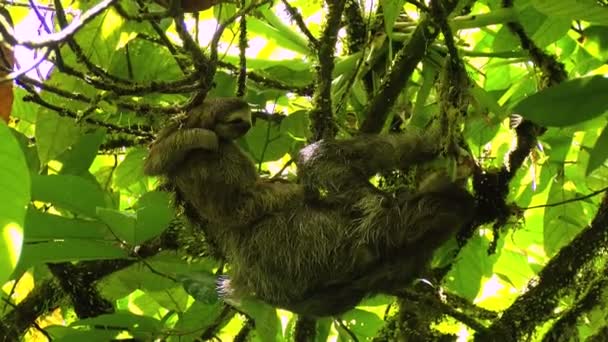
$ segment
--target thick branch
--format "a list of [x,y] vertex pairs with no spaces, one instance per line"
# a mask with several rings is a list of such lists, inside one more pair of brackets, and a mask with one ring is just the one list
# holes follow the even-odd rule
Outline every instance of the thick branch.
[[556,322],[543,338],[543,342],[548,342],[560,340],[575,340],[578,336],[578,331],[577,326],[584,323],[580,320],[588,314],[591,315],[593,309],[600,310],[606,308],[606,296],[608,289],[608,278],[603,274],[601,279],[593,283],[588,291],[583,298],[579,301],[561,317]]
[[[365,114],[365,118],[359,130],[363,133],[377,133],[381,131],[388,116],[397,98],[412,75],[417,65],[422,59],[437,36],[439,32],[439,28],[434,23],[432,18],[425,18],[417,26],[409,41],[398,53],[393,63],[391,71],[386,76],[383,81],[378,92],[369,105]],[[452,11],[456,3],[455,1],[444,4],[444,9],[447,16]]]
[[[0,325],[0,341],[12,341],[17,337],[21,336],[28,328],[34,324],[37,319],[58,306],[66,297],[68,293],[64,292],[62,287],[59,282],[53,279],[44,281],[37,285],[32,292],[28,294],[27,298],[14,307],[13,311],[3,316]],[[163,250],[173,250],[177,247],[170,238],[171,231],[165,231],[160,238],[146,244],[142,245],[138,252],[139,259],[134,258],[127,260],[105,260],[81,262],[70,268],[71,270],[83,284],[93,284],[105,277],[115,272],[125,268],[135,263],[139,260],[147,258],[152,256]],[[3,340],[2,337],[7,337],[11,340]],[[67,277],[71,277],[68,273]],[[74,291],[78,291],[77,287]]]
[[558,254],[554,257],[540,273],[538,283],[527,292],[516,300],[504,313],[501,318],[492,325],[489,330],[476,336],[476,341],[521,341],[531,334],[537,326],[551,318],[564,290],[571,289],[576,283],[576,277],[580,269],[595,259],[608,243],[608,196],[605,196],[591,225],[574,239],[571,243],[560,250]]
[[354,0],[346,0],[345,10],[344,15],[346,24],[347,42],[347,53],[352,54],[361,51],[364,47],[366,39],[368,33],[367,26],[360,7],[358,1]]
[[312,140],[315,141],[322,139],[332,139],[337,132],[337,128],[333,119],[333,112],[331,94],[332,75],[334,67],[334,53],[343,10],[344,10],[345,0],[327,0],[328,14],[321,37],[318,50],[318,58],[319,64],[316,71],[316,91],[313,100],[313,109],[310,115],[313,135]]

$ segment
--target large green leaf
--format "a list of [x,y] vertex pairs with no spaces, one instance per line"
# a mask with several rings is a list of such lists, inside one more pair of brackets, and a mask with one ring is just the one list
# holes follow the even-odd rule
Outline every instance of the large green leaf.
[[47,109],[41,109],[37,116],[35,134],[40,162],[44,165],[64,152],[67,148],[75,143],[79,139],[81,132],[80,128],[75,124],[73,119],[62,117],[55,113]]
[[[544,245],[547,255],[551,256],[558,252],[561,248],[572,240],[589,223],[583,206],[580,201],[576,201],[556,206],[548,207],[545,211],[543,219],[544,223],[543,233],[544,237]],[[554,180],[552,184],[547,202],[556,203],[575,198],[580,195],[575,192],[564,189],[562,180]]]
[[28,209],[25,223],[26,231],[25,237],[27,241],[65,239],[96,239],[100,240],[108,237],[109,232],[106,226],[99,221],[74,218],[70,218],[42,212],[31,206]]
[[96,207],[105,207],[105,197],[98,185],[88,180],[78,176],[70,175],[52,175],[48,176],[36,175],[32,177],[32,199],[44,202],[49,202],[60,208],[66,209],[79,214],[83,214],[89,217],[96,217]]
[[129,41],[129,44],[117,50],[117,53],[123,53],[129,58],[114,58],[111,65],[110,70],[114,75],[130,75],[134,81],[155,82],[173,80],[184,77],[175,59],[167,49],[159,49],[159,45],[140,39]]
[[22,151],[16,139],[4,122],[0,119],[0,166],[0,201],[1,205],[0,216],[0,284],[7,280],[16,265],[21,253],[23,238],[23,230],[27,205],[30,199],[30,174]]
[[143,167],[143,162],[148,153],[147,149],[141,148],[137,148],[130,151],[125,158],[116,169],[114,181],[113,182],[115,187],[122,188],[126,188],[144,178]]
[[[124,36],[126,32],[123,31],[124,27],[126,21],[116,11],[106,11],[105,13],[95,18],[77,32],[75,36],[76,40],[86,55],[92,62],[105,68],[112,64],[116,59],[125,57],[117,53],[117,49],[121,40],[121,36]],[[61,51],[67,55],[74,55],[63,51]]]
[[130,212],[106,208],[97,208],[97,215],[103,223],[104,222],[108,226],[113,234],[122,241],[134,246],[136,245],[135,241],[136,231],[135,233],[136,218],[135,214]]
[[104,330],[100,329],[86,330],[77,329],[58,325],[53,325],[45,327],[45,331],[49,333],[53,338],[53,342],[70,342],[93,341],[114,341],[122,332],[118,330]]
[[590,155],[586,173],[588,175],[603,164],[608,158],[608,124],[603,129],[602,133],[598,138],[593,148],[590,152]]
[[[178,254],[173,251],[166,251],[145,260],[145,267],[143,262],[135,264],[116,272],[100,281],[99,288],[103,296],[115,300],[127,296],[134,291],[138,289],[147,292],[152,291],[156,292],[169,291],[177,286],[182,286],[179,282],[186,278],[191,279],[197,274],[203,272],[210,275],[218,267],[217,262],[207,258],[192,263],[184,262],[181,254]],[[154,269],[156,272],[150,272],[150,268]],[[178,278],[178,283],[173,279]],[[199,286],[199,284],[194,284],[194,286]]]
[[140,199],[135,206],[136,211],[135,213],[106,208],[97,208],[97,215],[111,230],[113,234],[123,241],[131,245],[138,245],[147,240],[158,235],[167,228],[169,223],[173,217],[174,212],[170,204],[170,200],[169,195],[165,192],[154,191],[144,194]]
[[567,18],[571,20],[583,20],[600,24],[608,25],[608,7],[599,5],[599,1],[591,0],[532,0],[531,2],[535,8],[549,16]]
[[[174,325],[176,330],[186,332],[180,337],[187,341],[196,341],[201,335],[200,331],[203,331],[215,324],[216,324],[219,316],[225,308],[222,302],[217,302],[214,304],[205,304],[199,301],[195,301],[188,309],[180,315],[179,321]],[[220,321],[220,325],[218,329],[224,327],[229,321],[225,319]],[[172,340],[176,342],[181,340]]]
[[281,323],[277,314],[276,309],[265,303],[254,299],[243,299],[240,304],[239,309],[243,311],[255,320],[255,333],[261,341],[267,342],[277,341],[281,340],[282,334],[280,327],[281,327]]
[[154,337],[161,333],[162,323],[158,320],[151,317],[136,315],[130,312],[123,311],[110,314],[102,315],[92,318],[82,319],[70,324],[70,327],[89,327],[89,329],[109,329],[114,330],[118,329],[127,331],[137,339],[147,341],[154,340]]
[[380,2],[382,6],[384,19],[385,32],[390,35],[392,32],[394,25],[396,19],[400,13],[402,9],[404,1],[402,0],[381,0]]
[[99,148],[105,137],[105,129],[99,129],[91,133],[85,134],[73,145],[59,157],[59,161],[63,164],[61,171],[62,174],[80,175],[88,170],[96,156]]
[[259,120],[245,137],[244,140],[247,146],[247,150],[252,154],[256,162],[263,162],[277,160],[289,152],[293,141],[282,129],[280,125],[271,122]]
[[[534,6],[523,6],[519,9],[518,16],[518,20],[524,29],[525,33],[533,40],[536,45],[542,48],[556,41],[565,35],[569,29],[571,20],[561,17],[547,16],[540,12]],[[493,45],[494,51],[512,51],[520,47],[520,42],[518,37],[506,26],[502,26],[496,35]]]
[[600,60],[608,61],[608,27],[604,26],[594,25],[586,28],[583,33],[584,38],[583,44],[584,48],[591,54]]
[[280,36],[287,39],[294,44],[298,48],[293,50],[306,55],[311,53],[309,46],[308,40],[304,36],[297,32],[291,27],[285,24],[284,21],[279,18],[269,6],[262,6],[259,10],[264,18],[272,27],[278,31]]
[[477,235],[472,237],[461,251],[458,259],[452,268],[446,279],[448,279],[446,283],[447,288],[472,301],[478,294],[481,288],[483,278],[491,275],[493,266],[497,258],[496,255],[489,257],[487,251],[489,242],[487,237]]
[[184,287],[189,294],[198,301],[209,305],[221,302],[217,290],[218,279],[217,276],[210,272],[201,271],[199,272],[192,272],[186,275],[180,275],[176,278],[182,282]]
[[358,336],[364,337],[364,339],[368,340],[373,338],[377,333],[382,326],[384,322],[382,319],[375,314],[368,311],[358,309],[354,309],[344,314],[341,318],[349,329]]
[[595,118],[608,110],[608,78],[600,76],[593,76],[582,78],[574,79],[546,89],[525,98],[515,105],[512,112],[520,115],[543,126],[553,126],[562,127],[572,125]]
[[135,236],[134,243],[139,244],[158,235],[167,228],[174,215],[174,211],[171,206],[169,194],[165,192],[153,191],[145,194],[141,197],[135,206],[137,213],[137,219],[135,229]]
[[20,132],[14,130],[11,131],[19,144],[22,150],[29,170],[31,174],[38,174],[40,170],[40,163],[37,149],[35,144],[32,144],[30,140],[27,136]]
[[117,243],[113,242],[96,241],[84,239],[67,239],[47,242],[26,243],[23,248],[22,258],[19,263],[18,268],[23,271],[32,266],[49,262],[63,262],[110,259],[123,259],[129,257],[128,251],[119,247]]
[[251,17],[247,18],[247,27],[249,32],[257,34],[275,43],[279,46],[305,55],[309,53],[308,46],[304,42],[297,40],[293,34],[286,34],[285,28],[276,28],[261,20]]

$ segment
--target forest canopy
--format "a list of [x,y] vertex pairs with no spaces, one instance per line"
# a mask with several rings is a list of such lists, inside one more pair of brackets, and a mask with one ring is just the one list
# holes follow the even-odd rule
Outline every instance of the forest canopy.
[[[108,340],[117,339],[185,341],[209,340],[262,341],[467,341],[608,341],[608,76],[608,3],[604,0],[316,0],[140,0],[0,1],[0,6],[0,226],[1,340]],[[230,267],[213,250],[200,228],[188,221],[161,178],[144,175],[144,161],[155,136],[164,127],[209,99],[240,97],[252,107],[253,125],[237,144],[251,157],[261,178],[296,183],[298,152],[310,143],[345,139],[368,134],[394,135],[440,127],[444,156],[431,166],[456,178],[463,166],[468,170],[460,182],[475,199],[475,219],[433,252],[432,269],[394,296],[368,296],[354,309],[335,317],[303,317],[259,301],[225,302],[216,293],[217,282]],[[398,172],[374,176],[370,181],[379,189],[396,193],[420,179]],[[468,155],[465,162],[449,155],[455,145]],[[413,168],[419,174],[435,170]]]

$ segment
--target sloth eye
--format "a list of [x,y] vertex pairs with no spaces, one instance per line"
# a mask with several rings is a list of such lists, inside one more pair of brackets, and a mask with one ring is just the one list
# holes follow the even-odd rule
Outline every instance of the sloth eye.
[[242,123],[245,121],[239,118],[234,118],[236,119],[232,119],[226,122],[226,123],[231,124],[237,124]]

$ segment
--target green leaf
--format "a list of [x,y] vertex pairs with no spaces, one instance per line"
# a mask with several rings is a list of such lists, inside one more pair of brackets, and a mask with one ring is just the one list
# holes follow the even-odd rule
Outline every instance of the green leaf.
[[593,148],[590,152],[589,160],[586,171],[586,175],[588,175],[602,165],[608,158],[608,125],[606,125],[597,140]]
[[259,336],[260,340],[266,342],[278,341],[282,334],[280,329],[281,325],[279,318],[277,315],[276,309],[261,301],[253,299],[243,299],[239,307],[243,311],[252,317],[255,322],[255,333]]
[[[305,55],[311,54],[307,38],[300,34],[295,31],[289,26],[285,24],[283,20],[276,15],[270,6],[261,6],[259,11],[269,24],[278,32],[280,36],[289,40],[293,45],[298,47],[293,51],[297,51]],[[248,19],[248,28],[249,26],[249,18]]]
[[546,89],[525,98],[514,106],[512,112],[520,115],[543,126],[551,126],[562,127],[572,125],[592,119],[604,113],[608,108],[608,101],[606,97],[608,93],[608,78],[600,76],[593,76],[582,78],[574,79]]
[[78,142],[71,146],[59,157],[59,161],[62,162],[63,166],[61,170],[61,174],[65,174],[80,175],[84,173],[88,170],[96,156],[99,148],[105,137],[105,129],[99,129],[94,132],[86,134],[81,137]]
[[137,245],[136,240],[136,233],[135,229],[136,223],[136,215],[133,213],[106,208],[97,208],[97,215],[102,222],[106,223],[111,230],[113,234],[117,236],[121,240],[131,245]]
[[270,41],[274,42],[280,47],[306,55],[310,53],[305,40],[301,41],[292,34],[286,33],[286,30],[274,27],[267,23],[253,17],[247,17],[247,28],[250,33],[255,33],[265,38]]
[[596,0],[561,0],[557,1],[553,0],[532,0],[531,2],[535,8],[549,16],[567,18],[571,20],[582,20],[608,25],[608,8],[600,5]]
[[[116,58],[125,58],[116,52],[120,42],[120,38],[124,31],[126,20],[115,11],[106,11],[103,15],[97,16],[85,25],[76,33],[75,37],[77,42],[85,54],[90,60],[93,63],[107,69]],[[62,54],[73,56],[73,53],[62,50]],[[126,79],[128,77],[122,76]]]
[[123,311],[110,314],[101,315],[93,318],[82,319],[70,324],[70,327],[81,327],[86,326],[93,329],[112,329],[110,330],[122,329],[128,331],[137,339],[150,340],[154,340],[154,336],[159,335],[163,327],[160,321],[151,317],[136,315],[130,312]]
[[447,288],[472,301],[478,294],[481,288],[483,278],[491,276],[494,263],[496,262],[497,255],[488,256],[487,250],[489,245],[488,239],[484,236],[474,235],[468,242],[459,254],[459,257],[446,278],[446,284]]
[[422,70],[422,83],[416,95],[415,104],[413,110],[411,121],[412,125],[416,127],[424,127],[426,124],[424,117],[424,109],[432,89],[433,89],[435,81],[440,70],[434,64],[429,62],[424,62]]
[[396,19],[400,13],[403,6],[404,0],[381,0],[380,3],[382,5],[384,20],[385,32],[389,35],[391,34],[393,29],[394,25]]
[[105,225],[97,221],[74,218],[69,218],[42,212],[31,206],[27,210],[25,225],[26,229],[25,241],[64,239],[105,239],[108,235],[108,231]]
[[[211,305],[205,304],[199,301],[195,301],[188,309],[188,310],[182,313],[179,320],[174,327],[177,331],[186,332],[180,336],[186,340],[184,341],[195,341],[199,338],[201,334],[200,332],[217,323],[219,316],[225,309],[223,303],[219,301]],[[214,328],[219,330],[230,321],[225,319],[220,321],[220,326]]]
[[[548,256],[552,256],[573,239],[588,224],[583,206],[579,200],[574,202],[566,203],[561,205],[546,208],[543,220],[543,225],[544,247]],[[577,197],[579,195],[575,192],[564,189],[563,182],[555,179],[552,184],[548,198],[550,203],[560,202]]]
[[13,271],[20,257],[23,239],[23,229],[25,221],[27,204],[30,200],[30,175],[22,149],[6,124],[0,120],[0,169],[0,239],[0,283],[4,283]]
[[123,259],[129,257],[128,252],[117,245],[114,241],[108,242],[97,241],[82,239],[67,239],[62,241],[42,242],[33,243],[33,244],[26,243],[23,248],[22,258],[19,263],[19,269],[24,270],[32,266],[48,262],[62,262],[110,259]]
[[143,162],[149,152],[144,148],[135,148],[129,152],[123,161],[118,166],[115,171],[114,186],[125,189],[131,185],[139,181],[145,176],[143,172]]
[[585,49],[592,55],[598,59],[604,61],[608,60],[608,27],[595,25],[586,28],[583,33],[584,38],[583,45]]
[[516,289],[522,288],[526,286],[531,278],[535,275],[528,262],[526,255],[516,250],[505,250],[503,249],[495,265],[493,270],[499,277],[512,285]]
[[220,301],[217,291],[218,278],[210,272],[200,271],[202,272],[193,272],[186,275],[178,275],[177,278],[183,285],[186,290],[192,297],[201,302],[207,304],[213,304]]
[[32,178],[32,199],[34,200],[51,203],[57,207],[69,210],[75,213],[83,214],[89,217],[96,217],[96,207],[106,207],[104,195],[98,185],[78,176],[68,175],[51,175],[49,176],[35,175]]
[[306,139],[310,134],[308,114],[308,111],[304,110],[300,110],[290,114],[282,120],[281,125],[290,136],[295,139]]
[[114,330],[103,330],[97,329],[85,331],[58,325],[53,325],[44,328],[53,338],[53,342],[70,342],[93,341],[114,341],[121,332]]
[[40,162],[43,165],[54,159],[66,150],[70,146],[74,144],[79,139],[81,132],[80,128],[75,124],[73,119],[62,117],[55,113],[46,109],[42,109],[38,114],[36,122],[35,134]]
[[[132,81],[145,82],[154,82],[174,80],[179,79],[183,75],[175,59],[167,49],[159,49],[158,45],[142,39],[130,40],[127,45],[117,50],[117,54],[120,53],[128,54],[128,58],[113,58],[110,73],[117,75],[132,75]],[[129,21],[129,25],[134,22]]]
[[[310,75],[310,70],[311,64],[303,59],[288,59],[276,60],[261,58],[251,58],[247,57],[247,67],[253,69],[262,69],[280,67],[288,68],[290,70],[300,72],[308,72]],[[239,63],[239,56],[235,55],[227,55],[223,57],[223,61],[225,61],[235,65]],[[338,68],[339,62],[336,63],[336,68]]]
[[[165,274],[179,279],[182,273],[190,279],[192,274],[203,272],[210,274],[218,267],[217,263],[209,258],[205,258],[193,263],[184,262],[182,258],[182,254],[178,254],[173,251],[165,251],[147,259],[144,266],[143,262],[134,264],[126,268],[116,272],[100,281],[99,288],[103,296],[112,300],[116,300],[126,296],[138,289],[147,292],[154,291],[152,292],[172,291],[176,286],[181,287],[181,285],[174,280],[167,277]],[[150,272],[149,266],[155,270],[156,273]]]
[[165,192],[153,191],[144,194],[139,200],[135,207],[137,210],[137,219],[135,229],[135,238],[133,242],[135,244],[139,244],[162,233],[168,226],[174,215],[174,211],[171,206],[169,194]]
[[347,326],[356,336],[360,336],[367,340],[373,338],[384,324],[383,320],[375,314],[368,311],[358,309],[354,309],[344,314],[341,318]]
[[38,153],[35,145],[30,142],[29,138],[22,133],[15,130],[11,130],[11,131],[19,144],[22,150],[29,170],[31,174],[38,174],[40,170],[40,162],[38,157]]
[[293,140],[281,130],[281,126],[271,122],[259,120],[245,137],[244,140],[248,148],[247,149],[253,156],[256,162],[263,162],[276,160],[280,158],[290,151],[290,147],[293,142]]
[[535,42],[538,47],[544,47],[558,40],[562,37],[565,36],[570,29],[571,20],[566,18],[556,18],[550,17],[545,20],[542,23],[535,31],[531,38]]

